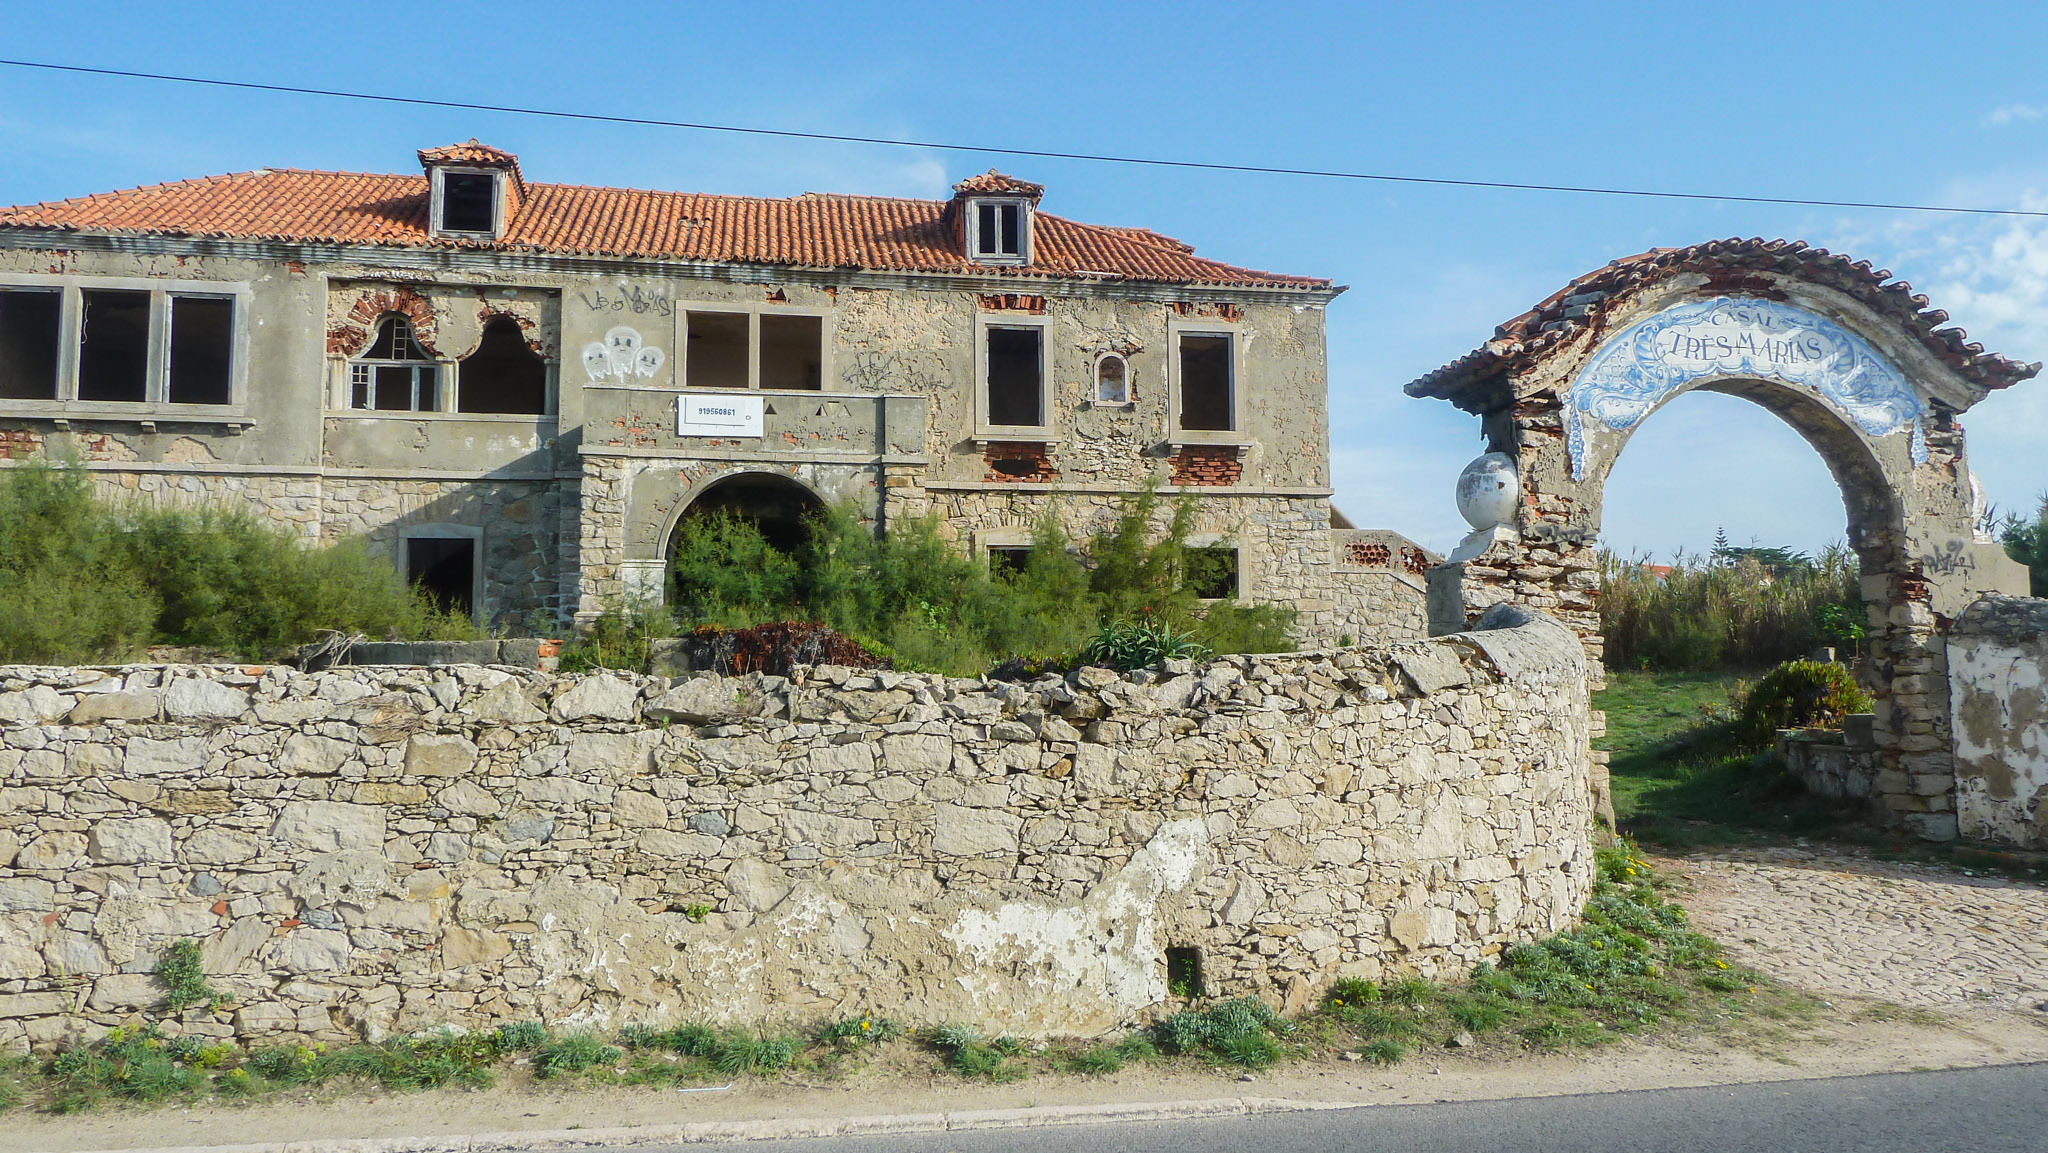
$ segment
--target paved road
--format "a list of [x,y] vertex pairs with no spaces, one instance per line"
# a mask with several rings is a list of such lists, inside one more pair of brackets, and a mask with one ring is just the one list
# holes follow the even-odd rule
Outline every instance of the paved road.
[[1849,1153],[1968,1150],[1974,1153],[2041,1153],[2048,1148],[2048,1063],[1978,1069],[1502,1101],[1396,1106],[1164,1122],[977,1130],[919,1135],[784,1142],[748,1142],[724,1147],[755,1153],[990,1153],[1071,1150],[1135,1153],[1310,1153],[1317,1151],[1428,1153]]

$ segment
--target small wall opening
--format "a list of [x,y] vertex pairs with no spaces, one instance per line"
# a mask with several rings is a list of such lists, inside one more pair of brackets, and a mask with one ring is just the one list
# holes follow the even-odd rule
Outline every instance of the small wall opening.
[[1206,600],[1236,598],[1240,592],[1239,555],[1237,549],[1229,544],[1201,547],[1191,547],[1185,550],[1187,567],[1185,585],[1199,597]]
[[1027,566],[1031,550],[1030,545],[1006,545],[1002,546],[990,546],[987,551],[989,573],[992,577],[1007,578],[1022,573]]
[[687,386],[728,389],[744,389],[748,387],[749,316],[743,313],[704,312],[692,311],[686,314],[686,350],[685,377]]
[[1169,994],[1175,997],[1194,999],[1205,995],[1205,987],[1201,951],[1198,947],[1182,946],[1171,946],[1166,949],[1167,982]]
[[460,412],[484,414],[543,414],[546,409],[546,364],[530,347],[516,319],[499,314],[484,327],[482,339],[476,351],[461,361],[457,370],[457,407]]

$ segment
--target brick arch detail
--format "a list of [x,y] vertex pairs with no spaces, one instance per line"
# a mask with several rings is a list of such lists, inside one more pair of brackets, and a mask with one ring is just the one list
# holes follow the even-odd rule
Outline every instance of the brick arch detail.
[[327,334],[327,346],[329,354],[352,358],[361,354],[373,341],[378,324],[385,315],[396,314],[405,317],[412,325],[415,339],[426,352],[438,356],[438,326],[431,302],[408,285],[364,290],[351,305],[342,322],[332,327]]

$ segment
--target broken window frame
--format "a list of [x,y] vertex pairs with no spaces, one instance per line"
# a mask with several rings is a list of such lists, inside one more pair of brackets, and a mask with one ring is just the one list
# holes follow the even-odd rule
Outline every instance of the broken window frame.
[[[477,347],[454,362],[450,391],[453,395],[448,402],[454,413],[469,418],[531,421],[544,419],[555,414],[557,406],[557,363],[532,351],[517,317],[510,313],[493,313],[482,323]],[[493,326],[504,332],[507,326],[518,333],[521,343],[540,369],[540,398],[538,407],[531,410],[521,409],[516,411],[472,409],[464,407],[465,386],[464,371],[482,351],[486,342],[490,340]],[[480,388],[481,381],[468,387]]]
[[[0,398],[0,415],[108,417],[148,421],[161,417],[196,423],[246,424],[246,384],[249,305],[253,294],[249,283],[73,275],[8,274],[0,277],[0,291],[55,292],[59,297],[55,396]],[[148,295],[142,395],[139,399],[85,399],[79,391],[85,338],[86,292],[141,292]],[[202,298],[228,302],[231,308],[227,334],[225,402],[187,402],[171,400],[173,315],[179,298]]]
[[[676,359],[676,386],[693,391],[755,391],[806,394],[831,392],[825,385],[832,380],[833,313],[826,309],[736,304],[732,302],[677,302],[676,346],[682,350]],[[745,357],[746,371],[744,385],[700,384],[689,379],[689,323],[692,315],[714,314],[746,317]],[[783,317],[815,320],[818,327],[818,379],[816,388],[795,389],[764,387],[762,380],[764,318]]]
[[[1247,447],[1252,443],[1245,431],[1246,421],[1244,342],[1241,328],[1234,324],[1210,322],[1169,323],[1168,362],[1168,385],[1170,400],[1167,443]],[[1229,397],[1230,427],[1226,429],[1189,429],[1184,427],[1186,410],[1182,370],[1182,340],[1187,337],[1226,337],[1230,342],[1229,365]]]
[[[966,255],[974,263],[993,266],[1028,265],[1031,260],[1034,209],[1029,199],[1007,197],[1003,198],[968,198],[963,205],[965,220],[964,234]],[[1004,217],[1013,213],[1014,230],[1008,226]]]
[[[21,402],[55,402],[60,396],[64,351],[63,339],[64,295],[59,288],[0,284],[0,341],[8,341],[10,323],[31,300],[45,309],[54,304],[55,316],[47,333],[33,327],[18,327],[13,330],[21,345],[15,350],[24,362],[23,368],[39,369],[43,366],[32,362],[48,358],[47,381],[39,370],[21,383],[34,390],[15,396],[0,391],[0,399]],[[0,388],[16,385],[13,379],[0,378]],[[47,395],[40,390],[46,383]],[[0,371],[7,367],[0,362]]]
[[[399,313],[387,311],[373,322],[371,341],[364,353],[348,360],[343,386],[343,408],[355,415],[411,415],[442,412],[451,390],[441,387],[444,364],[420,346],[410,319]],[[408,407],[380,407],[377,402],[385,370],[407,370],[406,379]],[[367,355],[382,341],[388,325],[403,325],[402,333],[393,332],[393,357],[385,358]],[[420,403],[423,383],[430,392],[430,403],[423,408]],[[358,403],[359,390],[366,388],[361,397],[366,403]],[[408,351],[415,352],[415,356],[397,355]]]
[[[468,239],[497,239],[503,235],[505,222],[505,172],[492,168],[437,165],[432,168],[429,213],[431,235]],[[481,230],[448,228],[445,223],[448,204],[447,179],[449,175],[487,177],[491,179],[492,220],[489,228]]]
[[[1053,405],[1057,394],[1051,319],[1043,316],[982,313],[976,318],[974,403],[976,439],[983,441],[995,440],[1022,441],[1047,444],[1055,443]],[[1029,425],[998,424],[991,419],[990,369],[990,332],[997,330],[1037,329],[1040,353],[1038,423]]]

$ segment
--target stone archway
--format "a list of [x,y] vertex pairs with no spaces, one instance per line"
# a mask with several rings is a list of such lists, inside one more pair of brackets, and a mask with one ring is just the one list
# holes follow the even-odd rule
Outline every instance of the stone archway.
[[1888,819],[1938,840],[1955,836],[1954,777],[1945,670],[1946,627],[1980,591],[2026,592],[2026,571],[1973,531],[1976,510],[1959,416],[1994,390],[2030,378],[2040,369],[1988,353],[1886,272],[1793,241],[1730,240],[1639,254],[1588,274],[1500,328],[1486,346],[1406,386],[1410,396],[1446,399],[1481,418],[1488,449],[1510,458],[1520,494],[1511,519],[1474,535],[1432,578],[1433,630],[1460,627],[1493,602],[1508,600],[1549,611],[1576,630],[1594,658],[1600,657],[1597,551],[1604,482],[1631,434],[1673,397],[1700,388],[1747,398],[1784,419],[1818,451],[1842,490],[1851,545],[1860,556],[1870,644],[1865,678],[1877,700],[1878,805]]
[[708,485],[691,496],[670,527],[664,557],[675,549],[675,534],[693,519],[723,514],[754,524],[771,545],[785,552],[792,552],[804,541],[807,520],[824,511],[825,505],[816,493],[798,481],[778,473],[749,471],[730,474]]

